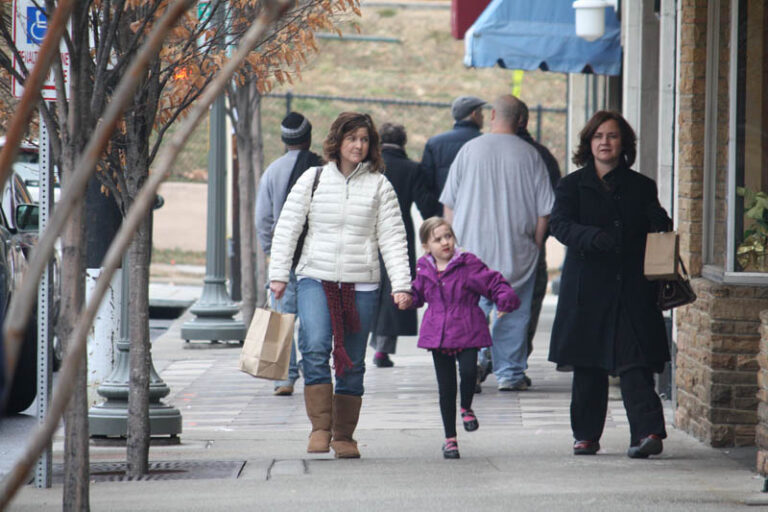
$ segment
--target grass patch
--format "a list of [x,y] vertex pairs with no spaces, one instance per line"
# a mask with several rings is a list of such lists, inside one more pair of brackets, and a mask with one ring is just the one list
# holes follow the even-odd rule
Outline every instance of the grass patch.
[[152,263],[167,264],[201,265],[205,265],[206,261],[206,256],[205,252],[190,251],[186,251],[179,249],[163,249],[153,248],[151,260]]
[[[357,34],[353,24],[359,25],[361,35],[395,37],[403,41],[399,45],[360,41],[318,40],[319,54],[310,57],[310,62],[302,72],[303,79],[294,84],[276,88],[275,93],[319,94],[345,97],[392,98],[421,101],[450,102],[458,95],[475,95],[491,101],[497,96],[511,92],[512,71],[498,68],[469,69],[463,66],[464,42],[453,39],[450,34],[450,10],[381,8],[362,6],[362,17],[348,17],[341,30],[346,34]],[[378,126],[385,121],[402,123],[408,131],[407,152],[412,159],[420,160],[424,145],[430,136],[450,129],[453,123],[449,108],[417,106],[391,106],[349,101],[302,100],[294,99],[290,109],[306,114],[314,126],[312,150],[322,154],[322,142],[331,123],[340,112],[354,110],[370,113]],[[523,77],[520,96],[531,108],[530,132],[535,136],[537,132],[535,108],[538,104],[550,108],[566,108],[566,74],[528,70]],[[284,152],[284,147],[280,139],[279,124],[287,109],[285,98],[265,97],[262,102],[262,120],[265,164],[269,164]],[[190,179],[188,171],[199,167],[206,168],[208,153],[208,125],[205,117],[178,161],[174,179]],[[563,167],[566,159],[566,115],[562,113],[544,113],[541,122],[541,142],[550,149]]]

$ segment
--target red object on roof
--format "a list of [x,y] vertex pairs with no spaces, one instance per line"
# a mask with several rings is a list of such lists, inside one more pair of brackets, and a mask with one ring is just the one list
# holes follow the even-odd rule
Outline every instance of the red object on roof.
[[459,40],[463,39],[466,31],[470,27],[489,4],[491,0],[451,0],[451,33],[454,38]]

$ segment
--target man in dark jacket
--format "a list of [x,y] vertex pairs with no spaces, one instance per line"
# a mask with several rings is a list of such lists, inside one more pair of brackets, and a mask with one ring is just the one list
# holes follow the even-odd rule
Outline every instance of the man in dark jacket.
[[[547,287],[548,277],[546,257],[546,237],[550,234],[546,232],[545,243],[540,251],[536,274],[530,317],[527,336],[528,352],[529,358],[533,348],[533,340]],[[520,122],[517,135],[535,148],[544,161],[553,190],[555,189],[561,177],[561,172],[557,160],[546,147],[533,139],[527,128],[529,117],[529,110],[526,103],[522,102]]]
[[[281,121],[281,139],[286,145],[287,152],[269,165],[260,180],[255,209],[255,218],[258,240],[266,254],[270,255],[273,232],[288,193],[300,175],[310,167],[322,165],[322,159],[310,150],[312,124],[301,114],[292,111]],[[294,384],[299,376],[295,342],[292,347],[288,381],[275,381],[275,394],[285,396],[292,395]],[[278,301],[273,300],[273,309],[285,313],[296,313],[296,277],[292,274],[290,282],[282,299]]]
[[435,196],[439,197],[445,184],[449,169],[457,153],[466,142],[480,135],[483,124],[483,115],[482,108],[486,101],[473,96],[460,96],[453,101],[451,111],[455,123],[452,130],[431,137],[426,143],[421,163],[426,174],[427,183]]
[[[436,197],[427,186],[423,170],[419,164],[409,159],[405,151],[407,136],[405,128],[400,124],[384,123],[378,128],[382,144],[382,156],[386,166],[385,175],[391,183],[396,193],[407,236],[409,262],[413,279],[415,275],[415,235],[411,209],[412,203],[416,204],[423,218],[439,215],[442,208]],[[388,355],[395,353],[398,336],[413,335],[418,334],[416,310],[399,310],[391,298],[391,284],[382,261],[381,268],[382,275],[380,293],[379,308],[370,344],[376,351],[373,362],[377,367],[390,367],[394,365]]]

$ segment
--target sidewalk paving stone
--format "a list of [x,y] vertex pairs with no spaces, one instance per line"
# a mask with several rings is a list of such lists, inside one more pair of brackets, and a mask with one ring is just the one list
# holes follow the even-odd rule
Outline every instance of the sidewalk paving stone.
[[[416,337],[403,337],[393,358],[395,367],[384,369],[368,364],[361,417],[356,434],[362,456],[360,460],[335,460],[332,454],[305,454],[309,425],[304,409],[303,385],[300,379],[292,397],[272,396],[273,382],[256,379],[237,370],[238,350],[186,350],[178,330],[184,316],[152,344],[155,367],[172,391],[164,400],[180,409],[184,420],[180,446],[153,446],[149,455],[152,461],[246,461],[238,477],[189,481],[95,482],[90,486],[92,510],[195,510],[420,511],[472,510],[477,511],[618,511],[659,510],[707,512],[742,508],[747,504],[763,504],[762,479],[754,473],[754,455],[735,459],[731,451],[710,448],[671,426],[672,407],[666,403],[670,437],[661,456],[641,461],[627,458],[628,423],[620,400],[610,399],[601,452],[595,457],[573,457],[569,415],[571,374],[558,372],[545,359],[554,306],[553,298],[547,298],[528,371],[534,386],[526,392],[498,393],[494,376],[489,376],[473,405],[481,426],[477,432],[467,433],[459,428],[460,460],[446,461],[439,452],[443,437],[434,372],[428,352],[416,348]],[[43,490],[27,486],[16,499],[12,510],[60,510],[61,486]],[[91,448],[91,460],[102,462],[124,462],[124,447],[98,447]],[[63,448],[59,432],[54,447],[56,462],[60,462]]]

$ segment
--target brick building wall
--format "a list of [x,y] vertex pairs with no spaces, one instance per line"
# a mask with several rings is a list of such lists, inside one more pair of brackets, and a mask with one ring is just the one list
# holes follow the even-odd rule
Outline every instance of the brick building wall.
[[[691,282],[699,298],[693,305],[677,309],[677,333],[676,381],[678,402],[675,426],[714,446],[754,445],[758,415],[758,354],[760,350],[760,311],[768,309],[768,288],[724,285],[698,277]],[[679,82],[678,153],[678,230],[681,236],[681,254],[693,276],[700,275],[703,264],[704,157],[707,42],[707,0],[683,0],[681,5]],[[726,253],[726,189],[729,105],[728,84],[730,28],[730,1],[722,0],[720,4],[719,61],[717,123],[718,128],[714,199],[713,254],[710,263],[723,266]]]
[[764,475],[768,475],[768,310],[761,312],[761,338],[759,354],[759,359],[760,370],[758,376],[758,382],[759,386],[758,395],[759,400],[758,411],[758,415],[759,423],[757,427],[756,438],[756,443],[758,447],[757,462],[757,469],[760,474]]
[[698,297],[697,302],[678,311],[677,364],[678,407],[676,413],[676,426],[713,446],[741,446],[754,444],[757,419],[758,394],[758,354],[760,350],[759,319],[760,311],[768,308],[768,289],[763,288],[723,285],[699,278],[693,281]]

